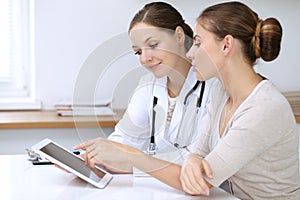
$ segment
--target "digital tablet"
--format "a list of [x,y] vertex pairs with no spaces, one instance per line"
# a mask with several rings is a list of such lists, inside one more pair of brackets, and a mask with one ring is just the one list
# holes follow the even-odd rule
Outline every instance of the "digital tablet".
[[52,162],[65,169],[98,188],[104,188],[110,181],[114,177],[110,173],[98,167],[97,168],[95,173],[84,164],[84,160],[80,156],[76,155],[67,149],[61,146],[47,138],[34,145],[31,147],[34,151]]

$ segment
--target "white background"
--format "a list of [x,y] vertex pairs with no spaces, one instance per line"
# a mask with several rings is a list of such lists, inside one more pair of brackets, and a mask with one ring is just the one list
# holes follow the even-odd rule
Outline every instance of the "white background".
[[[146,3],[151,1],[141,0],[111,0],[107,1],[97,0],[35,0],[35,72],[36,94],[37,99],[42,101],[43,109],[53,109],[53,104],[63,100],[72,99],[77,76],[87,60],[97,47],[101,46],[104,42],[113,40],[115,36],[127,34],[128,26],[134,14]],[[262,19],[270,16],[274,16],[280,20],[284,30],[281,54],[277,60],[267,64],[263,62],[259,64],[258,71],[270,79],[278,86],[281,91],[300,91],[300,80],[299,76],[300,72],[299,62],[300,30],[299,26],[300,16],[300,1],[294,0],[245,0],[244,2],[257,12]],[[126,107],[129,98],[139,78],[144,72],[139,65],[137,57],[126,51],[124,55],[120,55],[113,59],[109,65],[100,67],[107,69],[105,75],[102,74],[97,86],[96,99],[107,98],[113,98],[113,107]],[[197,17],[204,8],[217,2],[222,1],[204,0],[169,0],[169,2],[181,12],[187,23],[193,27]],[[117,50],[126,44],[130,50],[130,44],[129,39],[121,44],[113,44],[109,48]],[[106,55],[98,57],[102,60]]]

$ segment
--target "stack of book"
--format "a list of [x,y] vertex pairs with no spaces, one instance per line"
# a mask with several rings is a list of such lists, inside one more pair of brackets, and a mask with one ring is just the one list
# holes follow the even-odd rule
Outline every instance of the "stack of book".
[[293,92],[283,92],[283,94],[287,99],[288,100],[295,115],[300,115],[300,91],[297,91]]
[[107,116],[116,115],[110,106],[110,104],[92,104],[94,105],[88,104],[76,104],[60,103],[54,105],[57,112],[58,116]]

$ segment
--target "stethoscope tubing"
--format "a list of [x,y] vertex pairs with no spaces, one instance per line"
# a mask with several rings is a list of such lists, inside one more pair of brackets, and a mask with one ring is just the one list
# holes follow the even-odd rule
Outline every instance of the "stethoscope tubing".
[[[201,106],[203,98],[205,87],[205,81],[197,81],[193,87],[186,95],[184,99],[184,105],[182,115],[182,117],[185,116],[187,104],[187,101],[190,95],[196,91],[201,83],[201,86],[198,99],[197,102],[196,107],[197,111],[196,112],[197,114]],[[152,113],[152,119],[151,134],[150,143],[148,149],[148,153],[152,155],[156,153],[157,147],[155,141],[155,121],[156,115],[155,106],[157,105],[158,99],[155,95],[153,98]],[[195,131],[196,127],[195,122],[196,118],[194,121],[192,130]],[[174,144],[175,147],[177,147],[180,145],[176,142]],[[176,141],[178,140],[178,133],[175,140]],[[180,130],[181,126],[181,122],[179,128],[178,130]]]

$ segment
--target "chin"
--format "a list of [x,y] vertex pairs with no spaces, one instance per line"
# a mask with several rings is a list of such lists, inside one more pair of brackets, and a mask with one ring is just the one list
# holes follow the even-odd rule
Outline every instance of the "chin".
[[159,78],[157,79],[162,78],[166,76],[165,74],[160,74],[154,73],[152,74],[156,77],[154,78]]
[[155,70],[157,71],[152,71],[152,74],[157,78],[162,78],[168,75],[166,74],[168,73],[163,72],[165,71]]

